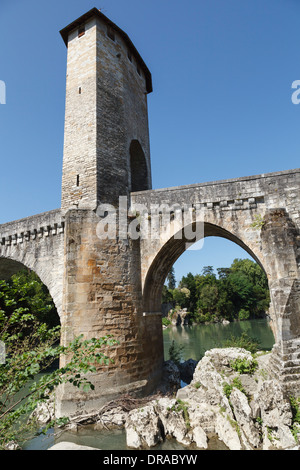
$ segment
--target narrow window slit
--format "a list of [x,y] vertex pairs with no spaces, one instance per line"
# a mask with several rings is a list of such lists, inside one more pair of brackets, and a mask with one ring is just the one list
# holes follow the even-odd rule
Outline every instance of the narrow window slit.
[[78,38],[83,37],[81,36],[85,35],[85,26],[81,27],[78,29]]
[[112,28],[108,28],[107,31],[107,36],[113,41],[115,41],[115,33],[113,29]]
[[78,174],[77,177],[76,183],[77,187],[79,187],[80,181],[80,177]]

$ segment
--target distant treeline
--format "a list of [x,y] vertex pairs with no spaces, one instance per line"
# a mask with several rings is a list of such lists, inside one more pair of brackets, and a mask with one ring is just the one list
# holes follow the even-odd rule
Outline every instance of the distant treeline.
[[221,321],[223,318],[232,321],[237,319],[242,320],[264,317],[269,308],[270,298],[267,278],[265,273],[258,264],[248,259],[235,259],[230,268],[219,268],[215,274],[213,266],[208,266],[204,267],[201,274],[194,275],[190,273],[185,276],[183,276],[177,288],[173,267],[168,276],[163,288],[162,303],[171,303],[175,309],[181,309],[186,308],[191,315],[191,319],[196,323]]

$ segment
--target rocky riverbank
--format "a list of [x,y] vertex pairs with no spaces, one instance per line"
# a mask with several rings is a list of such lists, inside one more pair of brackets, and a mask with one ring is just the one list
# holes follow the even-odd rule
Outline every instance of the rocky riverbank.
[[300,426],[294,423],[290,401],[284,394],[280,383],[269,375],[268,368],[269,354],[264,354],[253,357],[249,351],[238,348],[209,350],[198,364],[193,361],[187,361],[181,368],[181,375],[185,371],[186,379],[190,374],[191,382],[181,389],[180,382],[180,371],[176,365],[169,360],[165,364],[164,382],[155,395],[139,400],[128,396],[108,405],[96,415],[74,419],[71,424],[74,431],[78,425],[93,423],[96,429],[109,429],[115,427],[124,427],[126,431],[127,447],[135,449],[145,449],[152,448],[165,439],[174,438],[183,445],[195,449],[208,449],[210,439],[219,439],[229,450],[248,450],[299,449]]
[[249,351],[233,348],[225,349],[214,349],[207,352],[196,368],[191,383],[177,391],[176,397],[154,400],[145,407],[131,411],[126,418],[125,426],[128,447],[137,448],[153,447],[163,439],[172,437],[185,446],[207,450],[209,440],[215,436],[231,450],[278,449],[298,449],[297,435],[300,430],[294,423],[290,400],[285,397],[282,388],[278,382],[268,375],[268,363],[269,355],[260,355],[255,360]]

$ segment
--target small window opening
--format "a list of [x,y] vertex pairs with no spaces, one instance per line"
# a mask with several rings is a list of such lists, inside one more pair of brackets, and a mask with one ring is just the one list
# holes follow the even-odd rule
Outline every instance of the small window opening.
[[80,181],[80,177],[78,174],[77,177],[76,183],[77,187],[79,187]]
[[81,27],[78,29],[78,38],[83,37],[81,36],[85,35],[85,26]]
[[143,191],[149,189],[147,164],[143,150],[140,144],[137,140],[132,140],[129,151],[130,155],[130,162],[131,184],[131,191],[134,192],[139,191]]
[[79,89],[79,94],[81,94],[82,90],[80,86]]
[[107,31],[107,35],[111,40],[115,41],[115,33],[113,29],[112,28],[108,28]]

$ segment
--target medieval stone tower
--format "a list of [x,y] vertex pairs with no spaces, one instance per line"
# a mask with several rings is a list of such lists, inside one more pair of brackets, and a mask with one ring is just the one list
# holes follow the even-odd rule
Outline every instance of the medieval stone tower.
[[[109,399],[129,390],[141,391],[150,390],[159,378],[163,356],[162,346],[157,349],[157,341],[161,336],[161,320],[151,321],[143,316],[140,265],[140,249],[138,240],[100,239],[97,235],[98,216],[96,210],[99,204],[109,204],[117,207],[119,196],[129,196],[131,192],[151,189],[151,176],[147,100],[147,94],[152,91],[151,75],[143,60],[127,35],[100,12],[94,8],[60,32],[68,49],[66,94],[65,131],[62,186],[62,212],[65,217],[65,265],[63,297],[63,340],[68,341],[81,332],[88,338],[111,334],[120,344],[112,351],[114,364],[102,370],[96,378],[96,388],[91,400],[89,395],[89,408],[95,407]],[[78,403],[83,396],[65,388],[59,400],[61,414],[72,413],[74,402]]]
[[151,189],[151,177],[147,101],[147,94],[152,91],[151,75],[143,60],[127,35],[115,25],[98,10],[93,9],[60,32],[68,48],[66,98],[65,133],[62,191],[62,209],[66,211],[71,208],[95,209],[99,203],[118,204],[118,196],[128,196],[130,191]]

